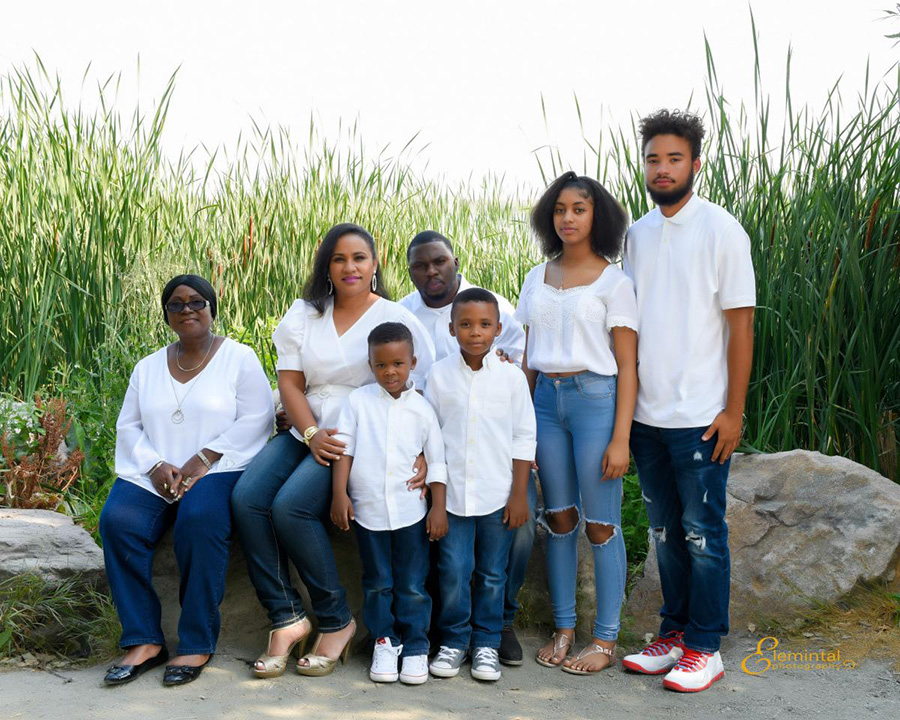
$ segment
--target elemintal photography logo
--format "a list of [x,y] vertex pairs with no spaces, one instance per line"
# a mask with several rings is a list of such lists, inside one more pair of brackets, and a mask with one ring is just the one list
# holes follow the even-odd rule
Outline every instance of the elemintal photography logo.
[[842,658],[840,649],[832,650],[822,650],[778,651],[779,640],[771,635],[763,638],[758,642],[756,651],[743,659],[741,667],[744,672],[750,675],[759,676],[773,670],[853,670],[856,666],[856,662],[851,659]]

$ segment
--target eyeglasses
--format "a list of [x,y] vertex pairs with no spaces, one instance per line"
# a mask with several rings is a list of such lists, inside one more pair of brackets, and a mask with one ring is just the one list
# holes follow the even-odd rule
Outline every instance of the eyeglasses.
[[173,301],[166,304],[165,309],[169,312],[175,314],[183,312],[186,308],[198,313],[211,304],[208,300],[192,300],[186,303],[178,301]]

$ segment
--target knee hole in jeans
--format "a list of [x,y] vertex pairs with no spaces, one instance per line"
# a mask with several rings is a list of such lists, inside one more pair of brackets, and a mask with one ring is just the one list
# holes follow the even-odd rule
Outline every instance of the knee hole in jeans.
[[601,546],[606,544],[615,536],[617,529],[615,525],[597,522],[588,520],[585,524],[585,532],[591,544]]
[[550,531],[557,535],[564,535],[573,532],[577,526],[579,519],[578,511],[576,507],[572,507],[557,511],[545,510],[545,520]]

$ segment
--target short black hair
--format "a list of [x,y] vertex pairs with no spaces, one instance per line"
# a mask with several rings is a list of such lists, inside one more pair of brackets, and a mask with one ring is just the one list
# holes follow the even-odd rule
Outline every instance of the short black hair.
[[451,310],[451,320],[455,318],[457,307],[463,304],[480,302],[492,304],[496,311],[498,323],[500,319],[500,312],[498,300],[492,293],[484,289],[476,287],[472,287],[458,293],[453,300]]
[[433,242],[442,242],[449,250],[453,254],[453,247],[451,241],[443,235],[433,230],[426,230],[417,234],[410,243],[406,252],[407,261],[410,259],[411,253],[414,248],[420,245],[427,244]]
[[593,252],[611,262],[615,262],[621,254],[628,217],[626,212],[619,202],[595,179],[569,171],[557,178],[547,189],[534,206],[531,213],[531,226],[537,237],[543,254],[549,258],[554,258],[562,254],[563,244],[555,228],[554,219],[555,206],[562,190],[569,188],[577,189],[586,198],[590,198],[593,204],[593,215],[590,236],[590,242]]
[[[330,261],[337,243],[342,237],[349,234],[356,235],[364,240],[368,245],[373,258],[377,261],[378,257],[373,236],[366,230],[357,224],[349,223],[341,223],[330,228],[324,237],[315,255],[312,274],[303,288],[303,299],[315,308],[318,313],[324,313],[325,304],[330,294],[328,289],[329,269]],[[375,270],[376,286],[375,293],[387,299],[391,298],[384,282],[381,272],[381,263],[379,262]]]
[[408,327],[404,324],[399,322],[386,322],[378,325],[370,332],[367,339],[369,348],[383,345],[394,342],[405,342],[409,344],[411,352],[414,352],[414,343],[412,334]]
[[692,160],[699,158],[705,132],[702,121],[699,116],[686,111],[662,109],[641,119],[639,126],[639,130],[641,137],[641,150],[643,156],[647,145],[652,138],[658,135],[670,134],[687,140],[691,147]]
[[166,305],[177,287],[184,285],[192,288],[202,297],[210,303],[209,306],[212,318],[215,319],[217,315],[217,298],[215,290],[209,282],[204,278],[200,276],[192,274],[182,274],[174,277],[166,284],[162,292],[161,301],[165,323],[168,324],[168,317]]

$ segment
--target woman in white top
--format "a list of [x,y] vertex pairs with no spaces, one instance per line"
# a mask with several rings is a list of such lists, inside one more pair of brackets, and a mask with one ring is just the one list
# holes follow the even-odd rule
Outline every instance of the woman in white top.
[[129,651],[105,676],[107,685],[123,684],[169,659],[160,623],[160,603],[151,583],[154,550],[167,528],[174,524],[174,547],[182,580],[178,654],[166,669],[164,684],[179,685],[196,679],[214,651],[220,624],[218,608],[224,593],[231,528],[229,498],[241,471],[264,446],[272,430],[274,413],[271,389],[256,354],[250,348],[212,333],[211,326],[217,312],[217,294],[207,281],[193,274],[173,278],[162,292],[162,313],[179,340],[140,360],[134,368],[117,424],[115,468],[118,477],[101,512],[100,529],[109,584],[123,629],[121,646]]
[[[530,270],[521,289],[516,318],[528,327],[524,368],[533,391],[537,426],[537,461],[545,508],[543,522],[549,531],[547,547],[548,578],[556,630],[550,642],[538,651],[537,662],[578,674],[590,674],[612,665],[626,578],[625,548],[621,530],[622,476],[629,467],[629,437],[637,393],[637,310],[633,283],[612,263],[621,253],[627,218],[618,202],[595,180],[568,172],[556,180],[533,208],[531,222],[548,261]],[[592,642],[573,659],[566,658],[574,637],[578,515],[584,514],[586,534],[593,549],[597,606]]]
[[[355,628],[324,525],[330,509],[332,485],[330,463],[341,456],[345,444],[336,438],[338,416],[350,391],[375,380],[368,364],[367,334],[377,325],[390,321],[403,322],[412,332],[418,364],[413,376],[420,385],[434,360],[433,343],[412,313],[388,299],[378,266],[374,240],[368,232],[355,224],[340,224],[328,231],[316,255],[312,275],[305,287],[303,299],[295,301],[272,336],[278,353],[278,380],[281,399],[293,428],[273,438],[244,474],[233,493],[232,507],[247,560],[249,574],[272,625],[267,650],[253,666],[258,677],[273,677],[283,674],[292,648],[309,634],[311,627],[297,590],[291,585],[287,562],[290,557],[308,591],[321,633],[312,652],[299,660],[296,671],[307,676],[330,674],[338,658],[344,658]],[[424,481],[424,467],[416,476]]]

